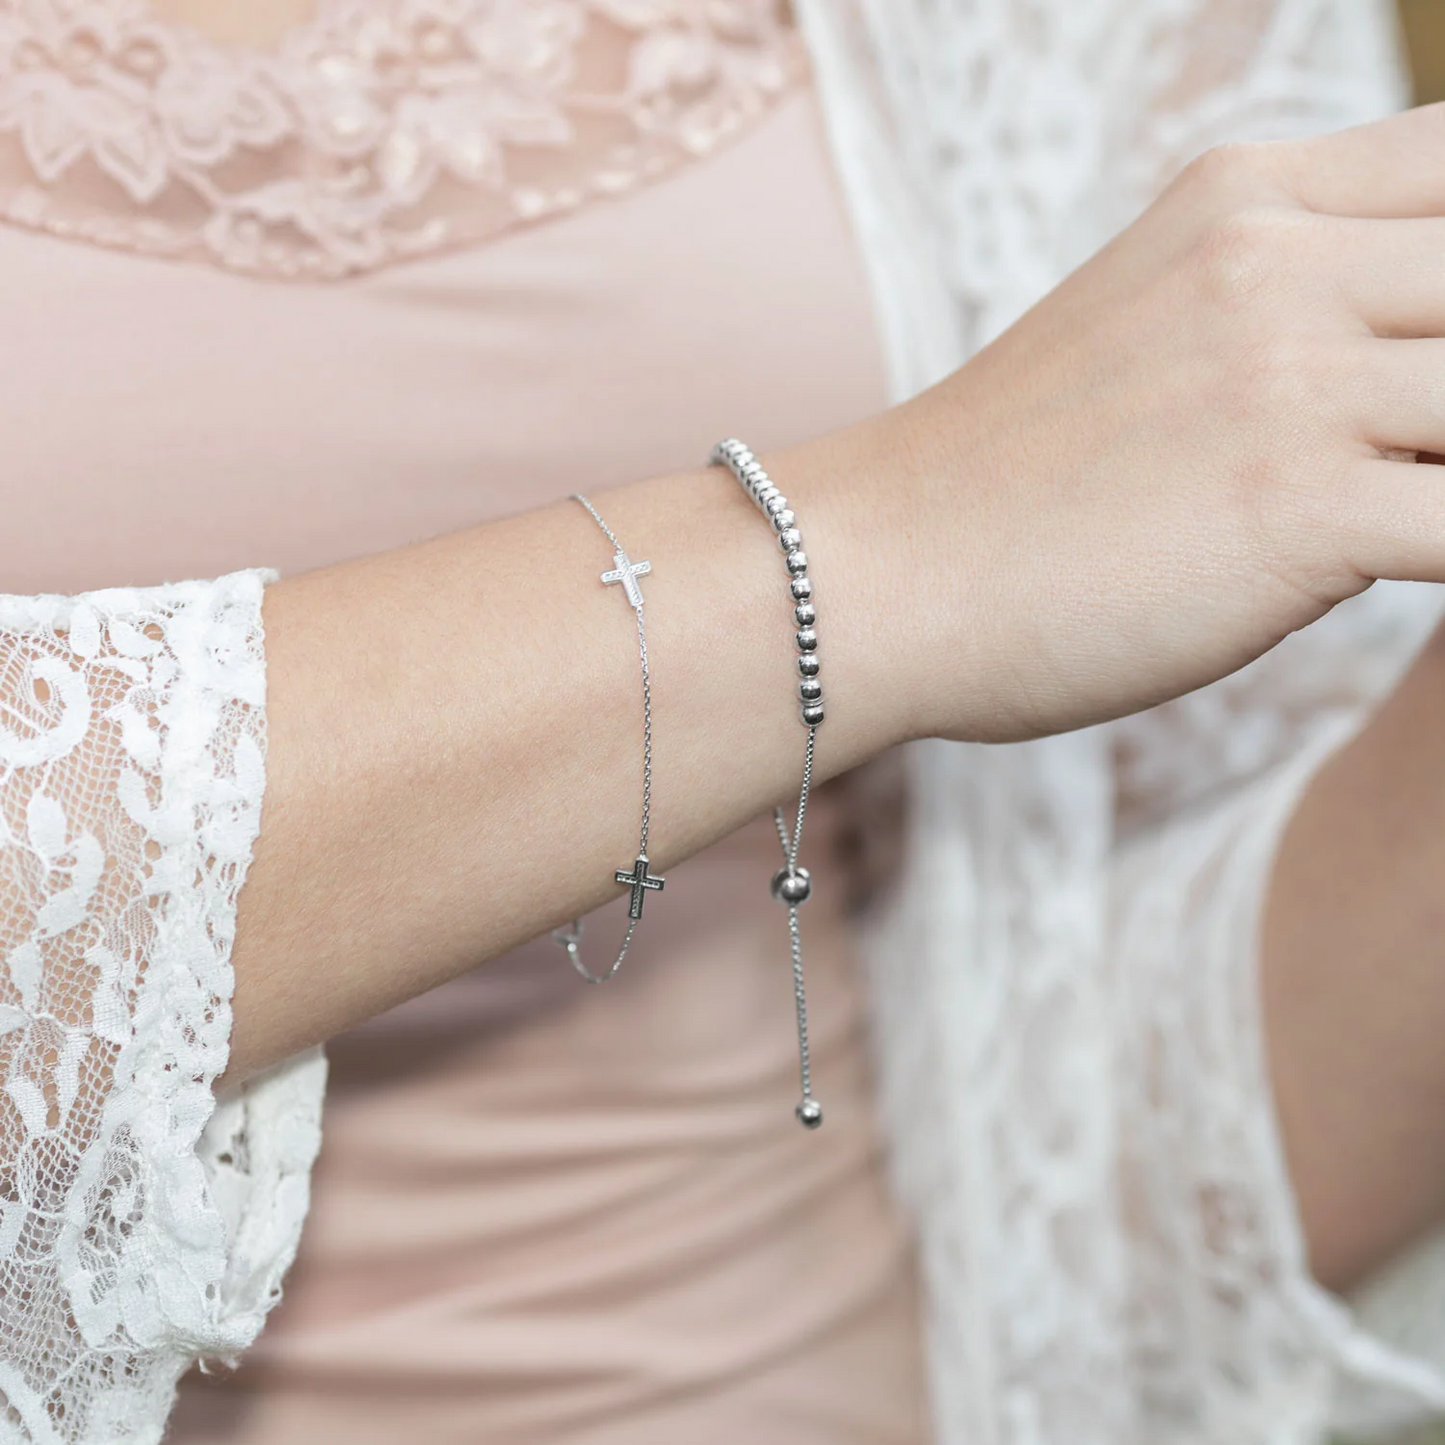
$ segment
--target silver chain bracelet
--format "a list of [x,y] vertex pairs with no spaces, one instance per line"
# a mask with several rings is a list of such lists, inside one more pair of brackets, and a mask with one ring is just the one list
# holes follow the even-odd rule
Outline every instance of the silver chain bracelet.
[[584,928],[580,919],[553,931],[553,939],[564,949],[577,973],[589,983],[598,984],[611,980],[622,966],[641,918],[647,892],[663,890],[665,879],[651,874],[647,855],[652,785],[652,716],[650,674],[645,628],[644,601],[637,579],[651,571],[650,561],[631,562],[624,547],[588,499],[576,493],[573,498],[583,506],[614,548],[614,568],[600,575],[603,584],[621,585],[626,599],[635,612],[643,694],[643,779],[641,820],[638,853],[631,868],[615,870],[615,882],[630,889],[629,918],[627,929],[614,961],[604,974],[594,974],[584,964],[579,950]]
[[786,560],[795,631],[801,720],[807,728],[801,787],[791,836],[783,808],[775,808],[774,819],[784,858],[784,866],[771,879],[771,895],[787,906],[799,1053],[801,1097],[795,1113],[802,1126],[814,1130],[823,1123],[823,1110],[812,1094],[808,1022],[799,911],[812,894],[812,875],[797,862],[812,784],[817,730],[825,719],[813,590],[797,519],[785,496],[772,482],[752,451],[739,440],[728,438],[715,445],[709,464],[728,468],[773,527]]

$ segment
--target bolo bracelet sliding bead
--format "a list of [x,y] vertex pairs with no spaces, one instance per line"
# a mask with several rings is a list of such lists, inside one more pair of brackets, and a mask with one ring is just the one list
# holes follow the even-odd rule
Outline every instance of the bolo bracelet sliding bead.
[[709,464],[728,468],[772,526],[784,555],[792,606],[800,717],[807,730],[802,780],[795,822],[790,836],[783,808],[775,808],[774,819],[784,857],[784,866],[771,879],[771,894],[788,908],[791,960],[798,1039],[801,1098],[795,1113],[801,1125],[816,1130],[823,1122],[823,1110],[812,1094],[810,1050],[799,910],[812,894],[812,874],[797,861],[812,782],[817,732],[825,717],[812,582],[797,515],[748,447],[731,437],[715,445]]

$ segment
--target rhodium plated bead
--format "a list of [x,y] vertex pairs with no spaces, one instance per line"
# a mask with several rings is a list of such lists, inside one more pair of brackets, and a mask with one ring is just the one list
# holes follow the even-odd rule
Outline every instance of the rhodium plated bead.
[[800,714],[809,732],[795,831],[790,837],[783,811],[779,808],[775,818],[787,865],[771,879],[771,893],[789,907],[797,1019],[801,1093],[795,1112],[800,1125],[814,1131],[823,1124],[823,1109],[813,1096],[810,1080],[808,1029],[797,908],[811,896],[812,880],[806,869],[796,867],[797,850],[812,783],[816,728],[824,719],[823,689],[819,676],[817,613],[812,603],[813,589],[797,515],[751,451],[734,437],[714,448],[714,460],[725,463],[761,512],[769,519],[785,557],[794,614]]
[[808,901],[812,891],[811,875],[806,868],[798,867],[791,870],[785,866],[775,874],[771,880],[770,889],[774,898],[790,907],[799,906]]

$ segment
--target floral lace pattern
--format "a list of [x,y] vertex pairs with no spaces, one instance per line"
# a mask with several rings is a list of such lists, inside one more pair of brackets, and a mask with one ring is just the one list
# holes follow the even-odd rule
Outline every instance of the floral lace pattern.
[[[260,630],[261,574],[243,573],[214,582],[59,597],[0,597],[0,954],[0,1398],[0,1439],[35,1445],[149,1445],[158,1440],[179,1373],[200,1353],[233,1353],[254,1337],[275,1295],[305,1207],[296,1207],[316,1145],[303,1103],[319,1098],[317,1081],[293,1075],[279,1085],[299,1107],[290,1131],[279,1130],[253,1180],[280,1221],[252,1229],[244,1251],[212,1198],[211,1180],[227,1170],[222,1148],[202,1141],[229,1046],[234,910],[257,831],[263,784],[264,684]],[[240,1100],[227,1106],[231,1141],[237,1137]]]
[[141,0],[0,0],[0,214],[15,223],[159,255],[206,258],[237,270],[281,276],[338,277],[487,236],[630,187],[716,145],[784,88],[801,60],[795,36],[773,0],[325,0],[316,20],[292,32],[274,54],[226,49],[183,27],[161,22]]

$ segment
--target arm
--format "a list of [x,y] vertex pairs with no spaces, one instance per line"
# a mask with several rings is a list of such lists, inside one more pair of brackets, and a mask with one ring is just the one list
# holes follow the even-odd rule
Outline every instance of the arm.
[[1445,1215],[1445,892],[1445,635],[1438,631],[1401,684],[1365,727],[1318,773],[1291,820],[1274,867],[1264,933],[1262,988],[1272,1073],[1285,1146],[1316,1273],[1326,1285],[1345,1289]]
[[[641,707],[633,616],[616,589],[599,584],[612,559],[606,541],[577,503],[569,503],[272,587],[266,604],[271,758],[266,823],[249,882],[238,945],[234,1073],[243,1076],[617,896],[612,873],[635,853],[640,792]],[[596,499],[631,555],[654,562],[644,583],[653,684],[654,787],[651,856],[659,872],[733,830],[796,787],[803,750],[784,567],[772,532],[726,472],[714,471],[641,483]],[[829,716],[819,733],[818,776],[838,773],[909,733],[907,682],[870,635],[878,615],[899,615],[902,600],[844,511],[802,485],[792,491],[811,554],[826,553],[834,583],[816,582]]]
[[[1229,150],[1206,157],[1132,228],[953,378],[904,406],[840,435],[765,460],[799,512],[817,580],[830,707],[819,760],[826,777],[903,738],[933,734],[997,741],[1071,728],[1152,704],[1230,672],[1380,576],[1445,577],[1445,490],[1436,471],[1381,460],[1381,450],[1445,449],[1445,343],[1409,339],[1445,331],[1445,292],[1436,267],[1445,221],[1393,219],[1445,211],[1437,154],[1445,111],[1433,108],[1318,141]],[[234,1071],[241,1075],[446,978],[608,897],[636,810],[636,690],[627,619],[595,580],[608,556],[575,503],[278,585],[269,602],[272,747],[267,826],[240,913]],[[665,869],[794,788],[800,748],[776,548],[766,528],[724,477],[650,480],[597,499],[634,555],[650,557],[657,717],[657,862]]]

